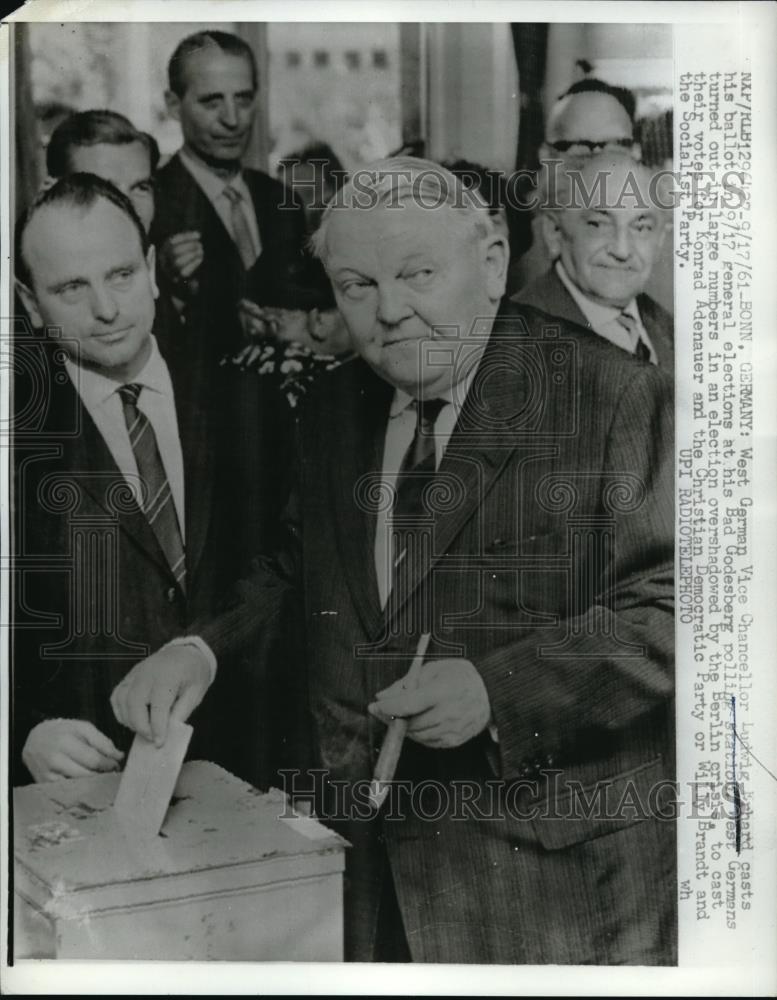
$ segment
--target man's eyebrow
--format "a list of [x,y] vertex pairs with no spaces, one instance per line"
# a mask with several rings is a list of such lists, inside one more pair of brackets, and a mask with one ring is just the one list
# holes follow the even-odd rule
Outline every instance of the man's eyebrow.
[[132,259],[114,266],[105,272],[105,276],[109,277],[121,271],[128,270],[137,270],[139,265],[137,260]]
[[334,274],[338,277],[350,274],[360,277],[366,277],[363,272],[350,265],[334,265],[331,269]]
[[63,278],[46,286],[46,290],[51,293],[54,293],[69,285],[76,284],[87,284],[87,279],[82,276],[76,275],[72,276]]

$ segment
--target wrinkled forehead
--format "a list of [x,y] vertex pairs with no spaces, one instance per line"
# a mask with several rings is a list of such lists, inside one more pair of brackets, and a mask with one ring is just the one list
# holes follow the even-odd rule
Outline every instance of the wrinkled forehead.
[[626,155],[614,157],[602,154],[583,164],[580,168],[567,171],[563,176],[560,191],[563,204],[573,209],[649,214],[658,218],[662,216],[662,177]]
[[447,255],[473,234],[471,217],[464,211],[446,203],[422,205],[414,197],[399,197],[380,204],[360,207],[354,204],[332,209],[326,228],[326,248],[327,268],[331,271],[349,262],[385,260],[420,253]]

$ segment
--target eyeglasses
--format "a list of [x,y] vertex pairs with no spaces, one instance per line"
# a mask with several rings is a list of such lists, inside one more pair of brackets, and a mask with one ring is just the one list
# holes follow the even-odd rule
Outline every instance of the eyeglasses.
[[549,144],[550,148],[560,153],[572,152],[581,154],[586,152],[591,154],[610,149],[630,149],[634,144],[633,138],[623,138],[609,139],[598,141],[594,141],[582,139],[568,140],[560,140]]

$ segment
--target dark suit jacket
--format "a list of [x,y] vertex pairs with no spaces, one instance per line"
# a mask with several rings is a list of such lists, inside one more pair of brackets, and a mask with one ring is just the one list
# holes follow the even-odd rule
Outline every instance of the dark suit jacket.
[[[202,405],[184,374],[170,364],[184,464],[187,584],[185,593],[177,586],[146,518],[131,499],[110,451],[64,370],[61,348],[33,337],[23,337],[14,345],[17,362],[14,470],[14,655],[13,660],[15,783],[31,780],[19,757],[30,728],[47,717],[72,717],[90,720],[126,751],[133,735],[116,722],[108,700],[113,688],[135,663],[173,637],[186,633],[190,621],[213,611],[241,569],[248,567],[247,537],[260,544],[279,511],[271,509],[272,489],[267,491],[265,508],[246,509],[249,496],[235,470],[242,467],[245,444],[233,431],[234,449],[224,447],[225,434],[202,419]],[[252,759],[249,744],[260,725],[260,703],[248,706],[245,687],[256,682],[248,660],[238,657],[216,680],[213,703],[199,708],[191,720],[195,730],[189,756],[209,758],[258,783],[267,783],[266,760]],[[258,421],[250,442],[260,455],[268,456],[265,438],[277,432],[266,419]],[[268,479],[279,481],[278,468],[267,468]]]
[[[590,324],[552,267],[544,275],[532,282],[512,297],[511,302],[530,305],[551,315],[590,329]],[[655,349],[659,365],[670,377],[674,378],[674,330],[673,317],[660,305],[647,294],[639,294],[636,299],[641,319]]]
[[[246,275],[234,243],[208,198],[176,154],[156,175],[156,211],[151,234],[152,241],[159,250],[170,235],[185,231],[200,231],[205,254],[204,261],[193,276],[198,290],[186,307],[185,335],[172,346],[182,352],[189,366],[202,365],[208,372],[219,359],[239,346],[241,336],[237,313],[237,301],[246,295],[260,302],[262,281],[268,265],[296,259],[302,253],[305,237],[305,217],[300,205],[282,208],[281,204],[289,205],[290,195],[284,186],[260,171],[244,169],[243,175],[252,197],[262,245],[262,252],[253,271]],[[160,274],[160,289],[173,294],[164,274]]]
[[[413,578],[382,613],[372,560],[382,451],[392,389],[357,359],[325,377],[302,416],[300,482],[287,516],[287,545],[272,559],[261,560],[218,619],[194,626],[221,658],[265,628],[292,587],[302,595],[306,625],[311,708],[320,767],[327,776],[319,807],[353,843],[347,862],[346,941],[350,959],[370,959],[387,853],[414,960],[519,963],[670,963],[675,960],[674,828],[649,817],[648,790],[673,776],[673,511],[672,408],[669,382],[656,367],[636,363],[610,344],[562,323],[560,337],[544,337],[548,317],[530,307],[504,307],[438,471],[431,569]],[[457,749],[435,751],[406,741],[398,776],[414,788],[377,821],[365,821],[364,793],[386,731],[366,710],[374,695],[406,672],[421,632],[416,597],[431,594],[434,627],[428,657],[463,656],[474,662],[486,685],[500,741],[484,732]],[[586,797],[609,786],[607,810],[575,811],[572,792],[583,787]],[[637,796],[643,812],[616,808],[627,789]]]

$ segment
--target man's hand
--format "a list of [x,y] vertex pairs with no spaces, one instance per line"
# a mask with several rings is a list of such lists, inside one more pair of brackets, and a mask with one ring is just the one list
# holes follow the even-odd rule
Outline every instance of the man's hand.
[[91,774],[118,770],[124,754],[116,748],[112,741],[88,721],[73,719],[50,719],[38,724],[30,731],[22,751],[23,762],[36,782],[54,781],[63,778],[83,777]]
[[423,745],[434,748],[451,748],[459,746],[484,730],[491,720],[491,709],[486,689],[480,674],[470,661],[463,659],[444,659],[424,663],[417,688],[409,691],[402,687],[402,679],[377,694],[375,702],[369,705],[369,712],[387,724],[395,717],[408,717],[408,736]]
[[244,298],[238,302],[238,314],[244,335],[248,338],[254,338],[274,334],[275,330],[263,308],[251,300]]
[[204,655],[194,645],[168,645],[136,664],[111,694],[111,705],[119,722],[160,746],[166,741],[169,718],[184,722],[201,701],[211,683],[211,671]]
[[204,249],[199,231],[176,233],[164,241],[159,252],[159,265],[161,270],[176,288],[180,288],[201,265],[204,259]]

